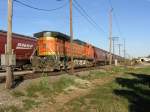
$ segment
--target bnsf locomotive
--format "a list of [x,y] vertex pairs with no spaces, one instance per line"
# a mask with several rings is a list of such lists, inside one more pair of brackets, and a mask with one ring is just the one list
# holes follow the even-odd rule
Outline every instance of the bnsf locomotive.
[[[73,49],[71,52],[70,43],[70,37],[64,34],[59,32],[49,31],[42,31],[44,32],[35,33],[34,36],[35,37],[37,38],[37,51],[35,56],[33,57],[32,58],[32,63],[33,67],[37,70],[43,69],[52,71],[54,70],[69,69],[71,64],[71,53],[73,53],[74,61],[74,67],[84,67],[93,66],[97,64],[107,64],[108,62],[109,52],[93,46],[92,45],[87,43],[80,40],[74,40],[73,43]],[[115,55],[113,55],[113,62],[114,60],[114,59],[118,59],[122,57]]]
[[[22,68],[27,65],[32,65],[32,68],[37,71],[42,70],[49,71],[65,69],[69,69],[71,64],[71,57],[70,59],[71,53],[73,53],[74,61],[74,67],[85,67],[92,66],[98,64],[107,64],[108,62],[109,52],[106,51],[91,45],[91,44],[82,41],[77,39],[73,41],[73,49],[71,52],[70,43],[70,38],[69,36],[59,32],[49,31],[42,31],[44,32],[35,33],[34,36],[35,38],[17,34],[13,34],[13,45],[14,53],[16,54],[17,66]],[[4,53],[5,49],[6,39],[6,32],[4,31],[0,31],[0,55]],[[113,55],[113,59],[119,59],[122,57],[115,55]]]

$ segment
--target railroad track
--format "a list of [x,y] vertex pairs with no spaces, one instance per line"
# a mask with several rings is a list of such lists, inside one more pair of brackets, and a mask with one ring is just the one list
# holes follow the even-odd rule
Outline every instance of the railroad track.
[[[38,78],[44,76],[58,76],[56,75],[67,74],[65,73],[69,74],[70,72],[70,70],[66,70],[68,71],[60,71],[46,72],[40,72],[26,71],[15,71],[14,74],[14,78],[16,81],[21,80],[25,80]],[[107,67],[108,66],[97,66],[95,67],[82,68],[78,68],[74,69],[75,76],[78,72],[85,71],[86,71],[98,69],[103,69]],[[0,72],[0,83],[3,83],[5,80],[5,76],[6,78],[5,73],[6,72]]]
[[[65,73],[70,74],[70,70],[66,70],[68,71],[57,71],[49,72],[45,72],[41,73],[43,72],[38,72],[31,74],[27,74],[23,76],[24,78],[22,79],[26,80],[29,79],[33,79],[41,77],[46,75],[47,76],[55,76],[63,74],[67,74]],[[90,67],[90,69],[88,68],[78,68],[74,69],[75,75],[79,72],[83,71],[87,71],[101,68],[102,67]]]

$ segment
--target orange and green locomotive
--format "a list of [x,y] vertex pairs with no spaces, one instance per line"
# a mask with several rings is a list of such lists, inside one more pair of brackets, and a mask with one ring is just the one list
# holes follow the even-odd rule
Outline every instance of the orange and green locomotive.
[[36,70],[44,69],[45,70],[51,71],[55,70],[68,69],[70,68],[71,58],[70,59],[71,53],[73,54],[74,62],[74,67],[82,67],[89,66],[93,65],[94,53],[93,46],[82,41],[78,40],[74,40],[73,43],[73,50],[71,50],[70,45],[70,37],[64,34],[59,32],[49,31],[45,31],[34,34],[34,35],[37,39],[37,53],[32,60],[33,65]]
[[[86,67],[93,66],[97,64],[107,64],[108,62],[109,52],[91,45],[92,44],[87,43],[77,39],[75,40],[73,40],[73,50],[71,50],[70,45],[70,37],[67,35],[59,32],[51,31],[42,31],[44,32],[35,33],[34,36],[35,37],[37,38],[37,42],[36,53],[32,59],[32,65],[35,70],[40,70],[51,71],[65,69],[69,69],[71,64],[71,54],[72,52],[73,56],[74,67]],[[119,59],[119,56],[118,57]]]

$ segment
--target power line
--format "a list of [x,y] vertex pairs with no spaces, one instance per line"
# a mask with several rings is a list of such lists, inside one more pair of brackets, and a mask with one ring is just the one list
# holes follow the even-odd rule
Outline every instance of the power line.
[[122,33],[120,27],[120,26],[115,13],[114,14],[115,21],[117,28],[118,26],[118,31],[122,37]]
[[73,3],[74,8],[78,11],[80,15],[86,19],[94,28],[98,30],[96,26],[86,17],[85,16],[83,13],[84,12],[80,12],[82,11],[74,4]]
[[[88,21],[90,21],[90,23],[92,23],[92,25],[93,25],[99,29],[103,32],[106,33],[103,28],[98,25],[98,24],[95,22],[92,17],[89,16],[87,12],[76,0],[74,0],[75,4],[80,8],[79,10],[81,9],[84,14],[84,16],[87,16],[85,17],[86,19],[88,18]],[[86,17],[88,17],[86,18]],[[80,11],[81,12],[81,11]]]
[[[78,7],[74,4],[73,3],[73,7],[78,11],[80,15],[86,19],[97,31],[101,30],[99,29],[88,19]],[[102,40],[101,43],[103,43]]]
[[[120,35],[122,36],[122,34],[118,20],[115,12],[116,11],[112,11],[115,13],[113,13],[116,26]],[[113,6],[111,0],[108,0],[111,8],[114,10]]]
[[113,9],[113,6],[111,0],[108,0],[110,5],[111,9]]
[[14,2],[16,2],[22,5],[35,10],[42,11],[49,12],[53,11],[58,10],[65,7],[66,6],[68,2],[67,2],[63,5],[59,7],[51,9],[45,9],[32,6],[18,0],[14,0]]

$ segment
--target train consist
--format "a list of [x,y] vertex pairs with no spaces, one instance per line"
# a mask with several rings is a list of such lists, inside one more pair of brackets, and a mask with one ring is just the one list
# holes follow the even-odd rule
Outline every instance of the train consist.
[[[93,66],[99,64],[107,64],[108,62],[109,52],[106,51],[102,49],[96,47],[90,44],[77,39],[73,41],[73,50],[71,50],[70,45],[70,38],[69,36],[59,32],[49,31],[44,31],[42,32],[36,33],[35,32],[34,37],[30,37],[18,34],[13,34],[13,51],[16,55],[17,64],[15,65],[18,67],[24,68],[25,67],[31,65],[32,69],[36,70],[37,71],[42,70],[49,71],[65,69],[70,69],[71,57],[70,59],[71,53],[73,53],[74,61],[74,67],[86,67]],[[4,31],[0,31],[0,55],[4,54],[5,50],[6,38],[6,32]],[[113,62],[114,60],[115,59],[119,59],[122,57],[113,54]]]

